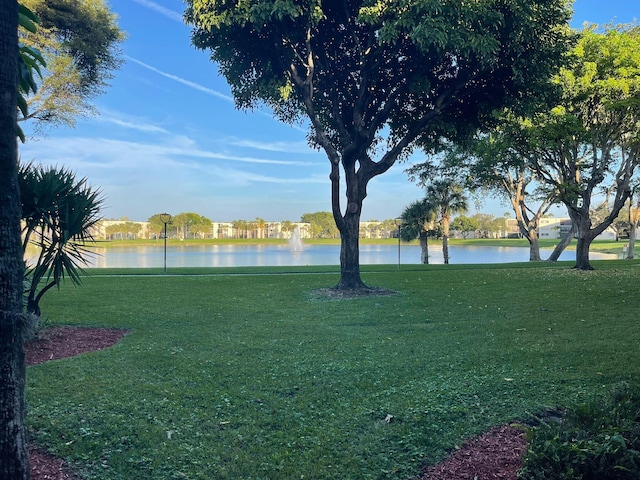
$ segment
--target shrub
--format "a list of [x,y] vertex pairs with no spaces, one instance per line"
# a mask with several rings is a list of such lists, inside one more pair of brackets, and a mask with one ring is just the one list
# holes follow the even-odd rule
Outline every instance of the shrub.
[[640,476],[640,389],[621,384],[615,388],[612,395],[605,397],[597,397],[586,404],[567,410],[562,421],[545,421],[528,431],[530,443],[519,478],[529,480],[597,480],[637,480]]

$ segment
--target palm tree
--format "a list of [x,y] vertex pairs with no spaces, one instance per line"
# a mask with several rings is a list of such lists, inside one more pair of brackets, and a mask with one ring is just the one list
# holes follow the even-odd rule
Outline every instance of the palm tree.
[[444,263],[448,265],[449,261],[448,243],[449,229],[452,215],[459,213],[465,213],[468,209],[468,203],[461,186],[450,180],[438,180],[427,186],[425,200],[433,206],[441,224],[442,232],[443,251]]
[[86,244],[94,241],[93,230],[99,219],[99,211],[104,201],[99,190],[95,190],[88,185],[86,177],[77,181],[74,173],[64,168],[27,165],[19,167],[19,182],[22,207],[23,233],[23,253],[25,257],[28,244],[34,245],[38,251],[34,264],[26,264],[27,296],[27,312],[40,316],[39,302],[44,294],[54,286],[58,285],[67,276],[76,284],[81,284],[82,265],[86,265],[88,257],[91,253]]
[[294,229],[294,226],[292,222],[288,220],[285,220],[281,222],[281,226],[280,228],[282,233],[290,233],[289,238]]
[[436,218],[436,213],[433,205],[424,199],[412,203],[406,207],[400,217],[402,221],[399,233],[401,240],[407,242],[418,238],[421,246],[421,261],[424,265],[429,263],[428,256],[428,237],[433,234],[433,223]]
[[264,232],[266,225],[266,221],[260,217],[256,217],[256,219],[252,222],[255,227],[257,235],[256,238],[264,238]]
[[232,223],[233,228],[234,232],[234,238],[238,239],[239,238],[247,238],[248,221],[244,220],[234,220]]

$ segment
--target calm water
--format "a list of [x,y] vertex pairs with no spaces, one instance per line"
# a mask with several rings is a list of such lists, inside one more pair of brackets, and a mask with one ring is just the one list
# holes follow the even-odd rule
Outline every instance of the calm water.
[[[211,267],[339,265],[340,245],[305,245],[302,251],[291,251],[288,245],[214,245],[210,246],[167,246],[167,267]],[[134,247],[107,249],[96,248],[97,256],[91,260],[89,266],[101,268],[121,267],[134,268],[157,268],[163,266],[164,258],[163,246],[154,247]],[[524,247],[450,246],[450,263],[455,264],[528,262],[529,249]],[[398,264],[398,245],[362,245],[360,249],[360,264]],[[420,247],[412,245],[401,245],[401,264],[420,264]],[[441,245],[434,245],[430,247],[430,264],[443,264]],[[563,252],[560,260],[572,260],[576,257],[574,251]],[[617,258],[613,255],[591,253],[591,259]],[[543,249],[541,253],[545,259],[551,251]]]

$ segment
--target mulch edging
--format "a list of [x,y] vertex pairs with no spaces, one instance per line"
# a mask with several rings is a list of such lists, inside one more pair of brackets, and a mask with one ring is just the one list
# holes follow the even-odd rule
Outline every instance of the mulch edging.
[[523,431],[509,425],[502,425],[493,428],[478,437],[465,441],[462,447],[441,463],[427,468],[419,480],[517,480],[517,472],[522,467],[524,455],[528,445]]

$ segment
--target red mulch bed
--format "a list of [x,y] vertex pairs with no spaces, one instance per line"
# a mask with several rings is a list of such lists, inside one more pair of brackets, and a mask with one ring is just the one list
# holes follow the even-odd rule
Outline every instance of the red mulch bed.
[[527,444],[522,431],[508,425],[503,425],[493,428],[483,435],[465,442],[462,447],[441,463],[428,468],[418,480],[517,480],[517,472],[522,466],[522,457],[526,450]]
[[[448,458],[438,465],[428,467],[418,480],[517,480],[517,471],[522,465],[522,456],[526,450],[527,444],[521,431],[510,426],[504,425],[493,428],[483,435],[466,442]],[[64,327],[51,327],[41,333],[38,339],[25,344],[27,364],[32,365],[107,348],[115,344],[128,333],[127,331],[102,328]],[[81,480],[61,460],[31,445],[30,451],[31,480]]]

